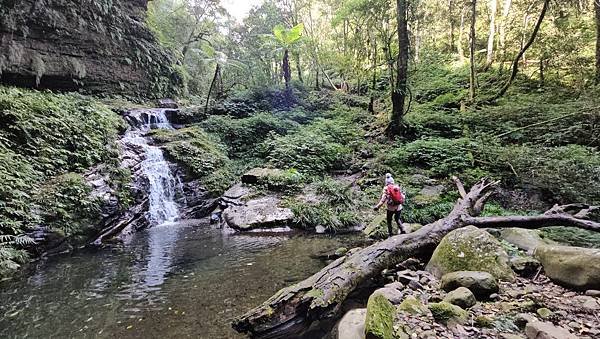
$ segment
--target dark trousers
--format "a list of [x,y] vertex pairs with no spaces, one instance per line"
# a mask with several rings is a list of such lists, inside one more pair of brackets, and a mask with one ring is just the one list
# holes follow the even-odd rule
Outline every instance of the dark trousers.
[[400,215],[401,211],[393,211],[387,210],[387,224],[389,237],[393,235],[392,223],[392,219],[394,219],[398,225],[399,233],[400,234],[404,233],[401,220],[400,219]]

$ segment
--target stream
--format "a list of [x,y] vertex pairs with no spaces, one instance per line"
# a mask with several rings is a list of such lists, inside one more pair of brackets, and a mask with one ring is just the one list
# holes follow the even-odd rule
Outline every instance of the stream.
[[229,327],[231,320],[261,303],[280,289],[303,279],[320,270],[327,263],[314,257],[355,242],[359,236],[345,235],[332,236],[285,233],[272,233],[268,235],[258,233],[240,234],[210,224],[205,220],[177,220],[178,208],[175,198],[182,182],[172,174],[160,148],[152,145],[145,135],[152,128],[172,128],[162,109],[138,111],[138,118],[122,138],[123,143],[142,150],[145,155],[140,165],[148,184],[147,190],[149,206],[146,216],[150,226],[134,235],[121,245],[80,250],[70,254],[39,260],[21,271],[15,278],[0,283],[0,338],[177,338],[182,337],[205,338],[242,338]]
[[230,234],[199,219],[152,227],[137,234],[129,244],[109,249],[85,250],[66,256],[57,256],[38,262],[15,279],[0,284],[0,338],[110,338],[169,338],[184,337],[207,338],[243,338],[230,328],[230,320],[264,301],[278,290],[303,279],[321,269],[325,264],[322,260],[310,258],[325,251],[332,251],[353,241],[355,236],[279,235],[246,235]]

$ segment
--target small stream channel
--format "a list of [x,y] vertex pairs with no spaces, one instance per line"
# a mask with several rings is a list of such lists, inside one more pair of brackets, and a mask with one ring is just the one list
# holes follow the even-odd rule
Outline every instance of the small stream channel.
[[230,321],[263,301],[280,289],[303,279],[318,271],[327,263],[313,257],[353,243],[358,237],[350,235],[332,237],[291,233],[270,235],[252,234],[235,234],[201,220],[177,220],[178,210],[176,199],[181,184],[179,179],[172,174],[160,148],[151,145],[145,135],[152,128],[172,128],[162,110],[144,110],[122,139],[124,143],[142,150],[145,155],[139,165],[148,183],[147,191],[149,206],[146,218],[150,227],[133,235],[125,244],[101,249],[88,249],[39,261],[21,272],[16,278],[0,283],[0,338],[234,338],[243,337],[231,330]]

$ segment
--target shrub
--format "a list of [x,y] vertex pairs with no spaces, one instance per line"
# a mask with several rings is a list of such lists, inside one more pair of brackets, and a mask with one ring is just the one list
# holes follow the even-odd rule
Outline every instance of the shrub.
[[266,142],[268,156],[267,158],[272,165],[278,168],[294,168],[304,173],[311,174],[320,174],[331,170],[347,168],[352,156],[352,151],[357,148],[358,131],[355,125],[342,119],[329,120],[319,119],[314,123],[291,134],[281,136]]
[[520,185],[526,188],[531,187],[541,190],[547,200],[553,203],[586,202],[593,204],[600,204],[600,197],[597,192],[597,184],[600,180],[600,155],[592,148],[575,145],[556,147],[537,147],[515,146],[487,148],[487,156],[488,170],[503,177],[507,182]]
[[100,205],[100,200],[90,197],[91,187],[87,185],[84,178],[80,174],[72,173],[67,173],[53,178],[41,186],[40,190],[36,194],[34,198],[41,211],[40,215],[45,225],[64,234],[66,236],[81,232],[87,227],[92,225],[95,218],[99,217]]
[[387,155],[384,161],[387,165],[393,168],[415,167],[427,170],[433,176],[444,177],[450,174],[460,172],[468,168],[473,166],[472,142],[467,138],[458,139],[428,138],[419,140],[403,145],[398,145]]
[[159,129],[153,130],[152,135],[157,142],[162,143],[168,156],[184,166],[190,176],[194,178],[198,178],[208,191],[216,195],[221,194],[234,180],[231,162],[227,156],[225,147],[221,145],[212,137],[197,126],[175,130]]
[[273,115],[268,113],[261,113],[251,117],[242,119],[235,119],[225,116],[211,116],[199,125],[207,132],[216,134],[220,139],[224,143],[228,146],[230,155],[240,155],[254,151],[259,144],[274,133],[278,135],[282,135],[297,127],[297,123]]

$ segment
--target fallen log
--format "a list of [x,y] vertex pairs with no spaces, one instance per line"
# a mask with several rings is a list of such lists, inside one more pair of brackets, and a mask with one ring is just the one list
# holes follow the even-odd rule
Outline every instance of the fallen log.
[[[408,258],[430,254],[445,235],[451,231],[475,223],[482,228],[494,225],[504,226],[503,217],[496,217],[489,219],[478,217],[486,201],[490,196],[497,183],[484,178],[467,192],[459,180],[454,178],[461,197],[447,216],[412,233],[394,236],[365,248],[351,251],[347,255],[336,260],[315,274],[305,280],[281,290],[262,304],[232,322],[232,326],[236,331],[260,338],[279,338],[299,335],[315,321],[329,319],[338,316],[343,303],[350,293],[370,278],[377,276],[386,268],[394,266]],[[598,230],[594,222],[587,220],[580,220],[567,213],[549,215],[544,221],[568,221],[569,225]],[[536,222],[536,226],[547,226],[545,222]],[[529,225],[524,220],[521,225]]]

